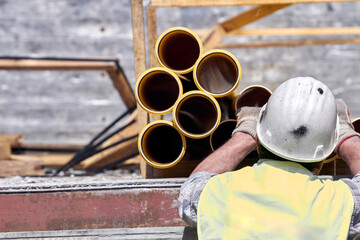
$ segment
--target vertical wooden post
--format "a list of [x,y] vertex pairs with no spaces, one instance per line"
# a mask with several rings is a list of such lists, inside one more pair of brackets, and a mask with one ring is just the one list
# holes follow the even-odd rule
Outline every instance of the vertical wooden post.
[[[146,57],[145,42],[144,23],[143,4],[143,0],[131,0],[132,14],[132,18],[133,40],[134,56],[135,64],[135,73],[137,79],[146,69]],[[140,132],[149,121],[149,116],[142,108],[138,106],[138,111],[137,120],[139,128]],[[142,178],[148,178],[152,177],[152,168],[146,164],[145,160],[141,159],[140,163],[140,167]]]
[[149,49],[149,53],[150,67],[155,67],[159,66],[159,65],[156,59],[155,52],[155,45],[158,37],[157,30],[157,22],[156,11],[156,7],[150,6],[148,6],[147,9],[147,21],[148,35]]

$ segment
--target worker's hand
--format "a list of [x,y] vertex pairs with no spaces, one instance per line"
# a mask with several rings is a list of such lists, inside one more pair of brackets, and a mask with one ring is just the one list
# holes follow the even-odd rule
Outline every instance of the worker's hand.
[[338,150],[341,144],[347,139],[353,136],[360,136],[360,134],[356,132],[355,131],[353,126],[351,122],[350,115],[347,107],[345,103],[342,99],[336,99],[337,110],[339,119],[339,123],[340,127],[339,132],[339,137],[337,146],[334,152],[338,152]]
[[259,115],[261,108],[259,107],[242,107],[238,114],[237,115],[237,124],[232,134],[233,135],[237,132],[242,132],[246,133],[250,135],[256,140],[256,127]]

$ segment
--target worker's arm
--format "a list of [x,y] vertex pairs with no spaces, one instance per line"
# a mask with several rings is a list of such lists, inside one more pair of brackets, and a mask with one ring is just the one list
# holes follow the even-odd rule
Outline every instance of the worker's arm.
[[232,134],[232,138],[217,150],[210,155],[198,165],[195,169],[192,174],[203,171],[219,174],[234,170],[245,157],[251,152],[256,149],[256,129],[257,121],[259,116],[260,108],[256,107],[243,107],[237,115],[237,124]]
[[256,142],[254,138],[250,135],[246,133],[242,132],[236,132],[229,141],[228,141],[221,147],[210,155],[198,165],[195,169],[192,174],[203,171],[219,174],[231,171],[233,171],[246,156],[254,150],[256,149]]
[[192,227],[196,227],[197,221],[197,208],[201,193],[210,178],[218,174],[234,170],[241,161],[252,151],[256,148],[256,125],[260,109],[258,108],[243,108],[237,116],[238,122],[233,134],[232,138],[221,147],[202,161],[187,180],[182,186],[178,200],[178,208],[180,217]]
[[336,151],[340,157],[344,160],[350,169],[353,176],[357,174],[360,170],[360,137],[359,139],[360,134],[354,131],[354,128],[351,122],[348,109],[345,103],[342,99],[337,99],[336,101],[339,120],[339,139]]
[[353,176],[355,176],[360,170],[360,138],[357,136],[352,136],[344,141],[339,147],[338,150],[338,155],[345,161],[349,168]]
[[345,161],[354,177],[351,179],[342,179],[349,187],[351,191],[354,198],[354,207],[352,215],[351,222],[349,229],[349,235],[348,239],[353,239],[356,234],[360,233],[360,141],[359,134],[355,132],[348,113],[347,107],[344,101],[340,99],[336,100],[340,126],[339,135],[339,139],[336,151],[341,158]]

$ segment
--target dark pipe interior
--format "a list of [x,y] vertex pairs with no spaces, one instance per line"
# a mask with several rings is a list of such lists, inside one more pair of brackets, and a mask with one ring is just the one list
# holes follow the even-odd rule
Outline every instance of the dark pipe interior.
[[159,45],[158,52],[159,50],[159,56],[161,60],[167,67],[176,71],[182,71],[191,68],[196,62],[200,55],[200,47],[198,42],[196,38],[189,33],[182,31],[174,31],[166,35],[161,41]]
[[268,100],[271,95],[271,93],[266,90],[266,89],[258,87],[253,87],[246,90],[237,98],[236,103],[236,111],[245,106],[260,107],[261,107],[266,104]]
[[354,130],[358,133],[360,133],[360,119],[357,120],[352,123],[354,127]]
[[216,129],[212,135],[211,140],[211,145],[214,151],[220,147],[231,138],[233,130],[235,129],[236,125],[236,120],[232,120],[234,121],[225,121],[219,124],[218,128]]
[[196,71],[196,75],[198,83],[201,87],[207,91],[215,94],[219,94],[224,93],[230,90],[235,84],[237,80],[238,74],[238,70],[235,61],[230,57],[224,54],[220,53],[214,53],[216,54],[211,54],[202,59],[198,66],[198,68]]
[[179,133],[175,128],[167,125],[154,125],[148,129],[145,134],[143,138],[142,143],[144,153],[151,161],[161,163],[170,163],[174,161],[178,158],[181,153],[183,146],[181,135]]
[[181,127],[187,132],[193,134],[202,134],[211,130],[215,125],[217,120],[218,114],[216,108],[212,102],[208,98],[200,96],[194,96],[183,99],[179,106],[178,113],[178,121]]
[[207,138],[196,139],[190,138],[186,138],[187,146],[186,152],[191,160],[202,160],[206,157],[212,152],[210,144],[210,137],[205,137]]
[[145,76],[143,80],[139,86],[139,96],[142,103],[148,108],[154,111],[163,111],[168,109],[174,105],[179,96],[180,89],[178,84],[174,77],[167,73],[163,72],[152,72]]

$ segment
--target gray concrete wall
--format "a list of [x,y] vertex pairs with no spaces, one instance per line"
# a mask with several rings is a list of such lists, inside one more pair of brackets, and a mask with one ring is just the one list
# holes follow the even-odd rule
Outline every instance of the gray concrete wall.
[[[0,55],[44,57],[118,57],[132,86],[135,82],[130,0],[0,0]],[[27,142],[38,143],[85,143],[95,134],[125,109],[125,108],[106,73],[98,71],[1,71],[0,72],[0,133],[25,133]],[[343,98],[348,104],[353,117],[360,116],[360,106],[358,102],[360,89],[360,45],[334,45],[237,49],[229,49],[240,61],[243,71],[243,76],[239,89],[252,84],[262,84],[272,89],[288,78],[299,76],[312,76],[326,83],[337,97]],[[339,3],[301,4],[291,6],[253,24],[248,27],[315,27],[338,26],[360,26],[360,1]],[[184,26],[192,29],[207,28],[214,24],[249,8],[249,6],[233,7],[165,8],[158,8],[158,33],[174,26]],[[224,39],[224,42],[269,40],[304,39],[297,37],[257,37]]]

